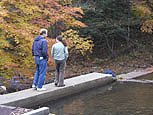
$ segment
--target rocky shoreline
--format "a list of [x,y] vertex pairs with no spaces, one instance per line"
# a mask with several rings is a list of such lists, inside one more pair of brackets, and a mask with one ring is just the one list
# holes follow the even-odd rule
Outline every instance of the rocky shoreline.
[[8,106],[0,105],[0,115],[19,115],[32,111],[32,109],[28,109],[19,107],[12,107]]
[[[32,111],[32,109],[29,109],[17,107],[12,107],[0,105],[0,110],[2,114],[3,112],[3,115],[8,115],[21,114]],[[118,81],[126,81],[124,80],[129,81],[127,80],[131,78],[129,77],[132,77],[130,74],[132,73],[132,72],[130,72],[126,74],[119,75],[118,74],[116,78],[120,80]],[[137,73],[135,75],[133,74],[134,75],[133,78],[134,77],[138,75],[137,72],[135,71],[140,71],[140,73],[144,73],[141,75],[146,74],[148,74],[153,72],[153,68],[152,67],[150,68],[144,69],[140,69],[133,71],[135,73]],[[128,78],[128,74],[130,75],[129,76]],[[92,70],[95,71],[97,70]],[[123,76],[125,75],[126,77]],[[149,82],[150,84],[150,81]]]
[[[130,62],[130,58],[124,57],[124,60],[122,59],[123,57],[121,59],[109,60],[102,60],[100,59],[95,61],[91,61],[91,63],[88,62],[90,61],[85,62],[82,64],[68,64],[66,67],[65,75],[65,79],[73,77],[90,73],[94,72],[103,73],[107,71],[108,69],[113,72],[113,73],[117,75],[124,74],[134,71],[153,71],[153,68],[151,64],[151,61],[147,62],[142,60],[143,59],[135,59],[131,61]],[[24,76],[18,75],[13,77],[11,78],[13,79],[6,80],[4,77],[0,76],[0,86],[4,86],[7,87],[7,92],[1,88],[0,89],[0,94],[10,93],[26,89],[31,88],[31,83],[32,85],[33,78],[31,78]],[[48,75],[47,75],[45,84],[52,83],[54,80],[54,76],[55,72],[54,67],[50,68],[52,67],[48,66],[48,70],[47,71]],[[125,63],[126,62],[128,63]]]

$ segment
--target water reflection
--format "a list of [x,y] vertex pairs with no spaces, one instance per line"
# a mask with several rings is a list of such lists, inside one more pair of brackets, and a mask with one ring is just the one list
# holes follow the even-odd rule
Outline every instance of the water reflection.
[[[46,106],[50,107],[51,113],[55,113],[57,115],[152,115],[153,113],[153,84],[149,84],[129,83],[123,83],[117,82],[107,86],[99,88],[95,88],[91,90],[75,95],[67,97],[62,99],[49,102],[47,104],[43,104],[40,106]],[[148,75],[151,76],[153,75]]]
[[152,115],[153,107],[153,85],[147,84],[126,83],[115,83],[113,84],[105,87],[99,88],[94,89],[80,94],[61,99],[56,101],[52,101],[46,104],[41,105],[43,106],[49,106],[51,111],[51,113],[55,113],[57,115]]
[[142,80],[153,80],[153,73],[150,73],[152,74],[148,74],[147,76],[143,76],[135,79]]
[[51,113],[55,113],[57,115],[84,115],[84,112],[89,110],[87,108],[90,106],[92,107],[92,105],[87,105],[88,104],[87,101],[90,100],[95,99],[93,98],[101,95],[105,93],[103,92],[106,92],[112,90],[113,85],[115,85],[115,83],[113,83],[113,84],[105,86],[106,87],[96,88],[92,89],[81,93],[80,94],[72,95],[72,96],[61,99],[60,100],[52,101],[46,104],[42,104],[41,106],[46,106],[50,107]]

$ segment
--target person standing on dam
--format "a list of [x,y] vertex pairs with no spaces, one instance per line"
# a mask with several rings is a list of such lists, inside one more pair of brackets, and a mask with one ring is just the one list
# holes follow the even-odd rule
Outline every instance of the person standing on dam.
[[45,37],[47,37],[47,29],[41,29],[40,32],[40,36],[36,37],[33,43],[32,48],[32,53],[34,57],[35,55],[35,62],[36,70],[33,83],[32,87],[37,89],[37,91],[42,91],[47,90],[43,87],[46,77],[47,64],[48,58],[48,51],[47,40],[46,42]]
[[55,71],[56,69],[55,78],[55,86],[60,87],[61,87],[65,86],[64,81],[64,76],[66,64],[66,61],[68,57],[68,51],[67,44],[65,40],[63,40],[63,36],[61,35],[60,35],[56,37],[56,43],[52,46],[51,53],[52,56],[54,60],[55,64]]

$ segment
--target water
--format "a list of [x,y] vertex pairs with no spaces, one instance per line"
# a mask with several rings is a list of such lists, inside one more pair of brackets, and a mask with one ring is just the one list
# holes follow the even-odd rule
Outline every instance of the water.
[[142,80],[153,80],[153,73],[150,73],[152,74],[148,74],[147,76],[143,76],[135,79]]
[[[62,99],[49,102],[47,104],[43,104],[39,107],[43,106],[47,106],[50,107],[50,111],[51,113],[55,113],[57,115],[153,115],[153,84],[149,84],[129,83],[123,83],[118,82],[111,84],[104,87],[96,88],[93,89],[82,93],[67,97]],[[151,74],[148,76],[152,76]]]
[[46,106],[50,107],[51,113],[55,113],[57,115],[152,115],[153,113],[153,85],[147,84],[126,83],[125,83],[114,83],[114,84],[104,87],[93,89],[92,90],[68,97],[55,101],[48,102],[47,104],[43,104],[42,106]]

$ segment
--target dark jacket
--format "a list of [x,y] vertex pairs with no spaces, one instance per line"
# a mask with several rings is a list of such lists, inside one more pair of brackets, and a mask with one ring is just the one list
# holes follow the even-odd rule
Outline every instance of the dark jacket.
[[32,55],[35,56],[43,57],[48,60],[48,50],[47,41],[43,38],[45,37],[39,36],[37,37],[36,37],[33,43],[32,48]]

